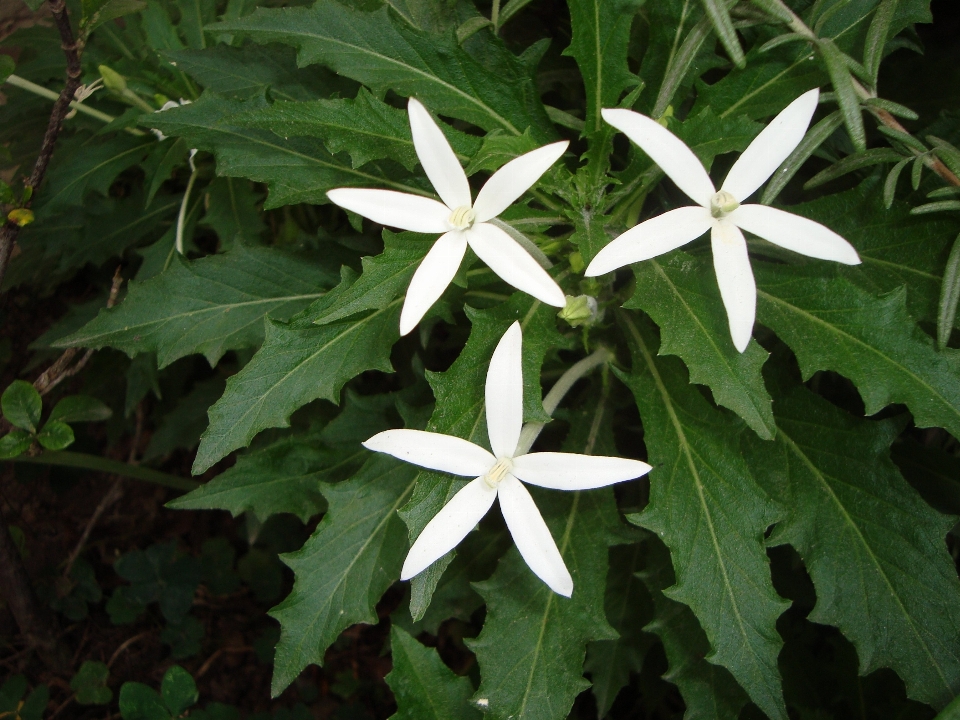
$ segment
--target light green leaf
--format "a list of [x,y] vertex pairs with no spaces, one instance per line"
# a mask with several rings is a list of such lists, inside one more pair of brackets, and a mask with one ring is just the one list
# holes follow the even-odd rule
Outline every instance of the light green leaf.
[[644,309],[661,328],[660,354],[679,356],[688,367],[691,382],[709,385],[716,402],[736,412],[759,436],[770,440],[776,432],[770,398],[764,385],[761,369],[769,354],[753,340],[745,352],[739,354],[731,341],[712,262],[705,256],[693,257],[679,251],[665,258],[658,258],[632,266],[637,279],[636,292],[624,307]]
[[51,412],[48,422],[59,421],[66,423],[87,422],[99,422],[110,418],[113,410],[96,398],[84,395],[71,395],[61,399]]
[[301,257],[275,249],[237,244],[230,252],[189,261],[178,254],[164,273],[141,283],[131,282],[127,296],[118,307],[105,310],[80,330],[56,342],[55,347],[114,347],[132,356],[145,352],[156,352],[161,368],[186,355],[201,352],[213,366],[227,350],[255,346],[263,340],[263,317],[286,319],[323,294],[323,288],[333,284],[336,276],[315,260]]
[[[406,111],[389,106],[362,87],[354,99],[322,99],[309,102],[280,102],[239,116],[236,121],[240,126],[270,130],[284,138],[295,136],[321,138],[331,154],[346,152],[350,155],[353,167],[358,168],[373,160],[388,158],[397,161],[411,171],[418,163]],[[480,140],[440,122],[439,125],[462,161],[472,156],[480,146]]]
[[743,426],[719,410],[714,410],[688,381],[680,362],[669,357],[656,357],[656,338],[644,319],[624,313],[621,317],[632,342],[634,356],[632,374],[617,373],[633,392],[644,424],[644,440],[653,469],[650,474],[651,498],[644,512],[629,519],[657,533],[670,550],[678,583],[666,593],[670,599],[685,603],[693,610],[707,634],[711,647],[710,662],[727,668],[761,709],[775,720],[787,720],[776,659],[783,643],[776,629],[776,620],[788,604],[773,590],[763,532],[783,513],[756,484],[739,451]]
[[423,646],[408,633],[395,626],[391,628],[390,645],[394,669],[384,678],[392,690],[399,709],[390,720],[462,720],[479,719],[482,713],[467,703],[474,690],[468,678],[456,676],[444,663],[434,649]]
[[888,447],[899,431],[899,422],[880,423],[854,418],[804,388],[797,388],[775,401],[779,431],[775,444],[746,439],[746,457],[769,493],[783,499],[787,512],[768,542],[793,545],[801,555],[817,591],[817,603],[809,617],[810,621],[837,626],[856,645],[862,676],[880,667],[891,667],[904,679],[908,696],[941,708],[960,691],[960,581],[943,539],[957,519],[934,512],[906,483],[890,459]]
[[745,64],[744,53],[737,36],[726,0],[701,0],[714,30],[734,64],[739,68],[743,68]]
[[325,191],[336,187],[353,186],[378,187],[416,194],[427,194],[420,186],[407,184],[393,179],[405,175],[400,167],[390,162],[368,164],[363,170],[355,169],[346,158],[332,156],[319,139],[297,138],[284,139],[270,131],[247,128],[236,124],[236,116],[267,107],[263,98],[242,102],[226,99],[207,92],[197,101],[189,105],[146,116],[141,122],[161,130],[165,135],[183,137],[189,146],[213,152],[216,157],[218,175],[241,177],[268,184],[269,193],[264,210],[304,202],[320,204],[329,202]]
[[649,594],[636,574],[643,567],[644,553],[640,542],[628,545],[615,546],[609,550],[609,567],[605,596],[605,611],[607,620],[619,635],[617,639],[593,641],[588,645],[584,670],[591,675],[593,693],[596,700],[599,719],[606,716],[621,689],[629,683],[631,673],[639,673],[653,638],[643,631],[644,625],[653,618],[653,609]]
[[352,270],[345,268],[339,285],[307,308],[303,315],[316,324],[326,324],[344,319],[364,311],[380,308],[393,300],[405,290],[418,266],[435,241],[437,237],[410,233],[395,233],[383,230],[384,252],[377,256],[362,258],[362,274],[356,279]]
[[669,665],[668,672],[662,677],[678,686],[686,707],[685,717],[700,720],[738,720],[743,707],[749,702],[749,698],[726,669],[712,664],[705,659],[709,655],[710,645],[696,617],[687,606],[673,600],[665,594],[675,582],[669,553],[664,545],[653,537],[645,541],[647,567],[639,575],[653,599],[654,618],[644,629],[658,636],[662,642]]
[[631,25],[640,3],[636,0],[572,0],[568,4],[570,12],[572,28],[571,44],[562,53],[575,58],[585,85],[587,108],[585,133],[590,136],[602,130],[605,126],[600,115],[600,109],[616,107],[623,92],[638,82],[638,78],[629,70],[627,59]]
[[72,428],[64,422],[56,421],[51,421],[46,423],[37,436],[37,440],[41,446],[48,450],[56,451],[63,450],[74,442],[75,438]]
[[329,510],[303,548],[281,557],[296,575],[293,590],[285,600],[269,613],[281,623],[281,637],[276,649],[272,694],[279,695],[310,663],[322,665],[325,651],[343,630],[356,623],[377,623],[375,605],[388,587],[397,580],[407,548],[406,531],[396,512],[411,494],[417,473],[416,468],[383,455],[371,457],[353,479],[333,485],[325,484],[320,488],[329,505]]
[[39,425],[42,409],[42,400],[40,395],[30,382],[22,380],[14,380],[4,391],[0,399],[0,407],[6,420],[13,426],[35,433]]
[[288,427],[290,413],[318,397],[337,403],[343,384],[365,370],[394,371],[390,362],[390,348],[399,336],[398,324],[402,297],[359,319],[315,326],[304,320],[289,324],[267,320],[264,344],[250,362],[238,373],[229,379],[224,396],[209,410],[210,424],[202,438],[192,470],[198,475],[230,452],[248,444],[259,431],[272,427]]
[[323,511],[326,506],[320,493],[321,483],[336,482],[362,461],[364,452],[356,448],[339,452],[323,446],[318,433],[311,433],[285,438],[241,455],[235,465],[195,490],[168,503],[167,507],[178,509],[216,509],[227,510],[235,517],[245,512],[252,512],[261,523],[272,515],[280,513],[292,513],[307,523],[311,517]]
[[892,403],[904,403],[911,411],[918,427],[940,426],[960,436],[960,384],[955,380],[960,374],[960,352],[953,350],[936,351],[932,340],[919,329],[907,312],[905,291],[902,287],[879,298],[865,292],[842,278],[826,278],[814,271],[783,265],[775,266],[754,262],[758,288],[758,319],[777,333],[796,353],[804,379],[818,370],[829,369],[845,375],[856,385],[864,402],[866,414],[871,415]]
[[460,46],[453,35],[431,35],[415,29],[389,13],[386,7],[372,13],[350,9],[330,0],[321,0],[310,8],[259,9],[248,17],[214,26],[213,31],[247,35],[257,42],[281,42],[296,46],[299,51],[298,61],[301,66],[319,63],[368,86],[379,96],[390,89],[403,96],[416,95],[431,111],[470,122],[486,130],[498,128],[517,135],[530,126],[539,142],[553,139],[554,133],[540,102],[527,66],[498,42],[485,44],[482,59],[475,59]]

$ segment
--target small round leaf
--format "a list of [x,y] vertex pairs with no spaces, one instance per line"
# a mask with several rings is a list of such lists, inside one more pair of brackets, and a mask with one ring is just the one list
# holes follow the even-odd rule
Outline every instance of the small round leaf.
[[161,687],[161,693],[166,706],[174,716],[180,715],[188,708],[197,702],[198,692],[194,679],[188,672],[178,665],[173,665],[167,671],[163,679]]
[[15,380],[3,393],[0,397],[0,404],[4,417],[13,425],[19,428],[35,432],[39,423],[42,409],[42,401],[40,395],[31,383],[21,380]]
[[57,421],[47,422],[37,436],[37,440],[45,449],[55,451],[63,450],[74,442],[75,438],[72,428],[64,422]]

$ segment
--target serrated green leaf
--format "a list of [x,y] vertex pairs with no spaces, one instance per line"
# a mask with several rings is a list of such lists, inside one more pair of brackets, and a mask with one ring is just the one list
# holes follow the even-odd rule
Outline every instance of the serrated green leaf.
[[882,666],[892,667],[905,680],[908,696],[941,708],[960,691],[960,582],[943,540],[956,519],[942,516],[927,506],[904,481],[889,457],[889,445],[898,432],[897,423],[878,423],[854,418],[804,388],[796,388],[775,402],[779,431],[775,444],[746,439],[746,457],[769,492],[783,499],[787,512],[770,539],[770,544],[791,544],[799,551],[816,588],[818,601],[809,617],[810,621],[837,626],[857,647],[862,676]]
[[146,8],[145,0],[87,0],[82,2],[83,14],[80,25],[80,34],[82,38],[86,38],[96,28],[106,22],[126,15],[142,11]]
[[777,660],[783,642],[776,630],[776,620],[788,604],[774,591],[763,540],[764,531],[783,513],[755,482],[738,449],[743,425],[712,408],[688,382],[680,362],[669,357],[656,357],[657,344],[653,333],[640,318],[624,314],[622,320],[631,340],[634,357],[632,374],[616,373],[632,390],[644,423],[644,440],[653,469],[650,474],[651,500],[643,513],[630,519],[657,533],[670,549],[677,580],[667,596],[689,606],[700,621],[713,648],[709,660],[728,669],[755,702],[769,717],[786,720]]
[[348,470],[361,463],[364,452],[356,448],[339,452],[323,447],[318,435],[312,433],[304,436],[294,436],[276,441],[267,446],[241,455],[234,466],[195,490],[168,503],[167,507],[178,509],[215,509],[228,510],[235,518],[244,512],[252,512],[261,523],[273,514],[288,513],[296,515],[304,523],[324,509],[325,505],[320,492],[321,483],[339,480]]
[[430,236],[411,233],[395,233],[383,230],[384,252],[377,256],[362,258],[362,274],[356,279],[351,271],[345,270],[339,285],[307,308],[303,315],[319,326],[347,318],[358,313],[382,307],[393,300],[408,286],[413,274],[436,240],[435,236]]
[[643,631],[644,625],[653,618],[653,609],[649,595],[636,574],[643,567],[644,553],[640,542],[631,544],[612,547],[609,551],[609,568],[604,602],[606,618],[619,636],[616,640],[599,640],[588,644],[584,670],[591,675],[593,695],[596,699],[599,719],[606,716],[621,689],[628,684],[631,673],[639,673],[653,638]]
[[189,105],[146,116],[140,122],[163,131],[164,135],[182,137],[189,146],[213,152],[216,157],[218,175],[241,177],[268,184],[269,193],[264,210],[304,202],[320,204],[327,203],[326,191],[335,187],[356,186],[378,187],[416,194],[426,194],[419,186],[399,182],[395,178],[403,175],[401,168],[389,162],[368,164],[362,170],[354,168],[346,158],[332,156],[319,139],[297,138],[284,139],[272,132],[244,127],[236,124],[236,116],[267,107],[265,100],[258,98],[245,102],[226,99],[207,92],[197,101]]
[[64,422],[56,421],[48,421],[37,435],[37,440],[41,446],[48,450],[56,451],[63,450],[74,442],[75,438],[72,428]]
[[30,431],[35,433],[39,425],[42,409],[42,399],[38,391],[29,382],[22,380],[14,380],[4,391],[0,399],[0,407],[6,420],[15,427]]
[[71,395],[61,399],[51,412],[47,422],[58,421],[66,423],[87,422],[99,422],[110,418],[113,410],[96,398],[85,395]]
[[377,623],[375,606],[383,593],[398,577],[407,546],[405,527],[395,512],[410,496],[417,473],[416,468],[383,455],[371,457],[353,479],[333,485],[325,484],[321,490],[330,508],[303,549],[281,556],[297,577],[289,597],[269,613],[281,623],[281,637],[276,649],[272,693],[278,696],[310,663],[322,665],[325,651],[343,630],[354,623]]
[[335,275],[317,262],[276,249],[237,244],[230,252],[191,261],[177,255],[168,269],[160,275],[141,283],[131,282],[127,296],[118,307],[104,310],[81,330],[57,341],[55,346],[113,347],[132,355],[155,351],[161,368],[186,355],[201,352],[213,366],[227,350],[255,346],[263,340],[263,318],[286,319],[325,293],[323,289],[335,283]]
[[498,128],[517,135],[530,126],[539,142],[552,139],[554,134],[535,90],[528,68],[499,42],[486,44],[482,60],[475,59],[460,46],[452,33],[444,36],[431,35],[415,29],[391,15],[386,6],[372,13],[350,9],[330,0],[322,0],[309,8],[259,9],[247,18],[215,25],[213,31],[247,35],[257,42],[282,42],[299,48],[298,62],[302,66],[319,63],[362,83],[381,96],[388,88],[404,96],[415,95],[434,112],[468,121],[486,130]]
[[468,678],[456,676],[444,663],[434,649],[425,647],[403,630],[395,626],[391,630],[391,650],[393,669],[385,678],[395,697],[398,709],[390,720],[462,720],[479,719],[482,714],[468,703],[474,689]]
[[[358,168],[373,160],[388,158],[397,161],[411,171],[419,162],[413,144],[407,113],[391,106],[370,94],[365,88],[361,88],[355,99],[322,99],[309,102],[277,102],[267,107],[238,116],[237,121],[240,126],[270,130],[284,138],[292,136],[321,138],[331,153],[347,152],[351,158],[353,167]],[[445,123],[438,123],[461,161],[471,157],[481,145],[478,138],[456,130]]]
[[236,243],[252,245],[259,243],[266,226],[258,207],[264,196],[256,191],[252,183],[237,178],[223,177],[214,180],[207,189],[203,199],[205,213],[199,224],[212,228],[219,236],[219,252],[230,250]]
[[687,606],[672,600],[665,594],[675,582],[669,551],[657,540],[650,538],[645,541],[647,567],[639,576],[652,597],[654,618],[644,629],[657,635],[663,644],[669,667],[663,677],[678,687],[686,705],[685,717],[700,720],[738,720],[743,707],[749,702],[749,698],[726,669],[709,663],[705,658],[710,653],[710,645],[696,617]]
[[746,351],[739,354],[730,341],[726,317],[719,310],[722,305],[712,263],[709,258],[693,257],[678,251],[663,259],[655,259],[632,266],[637,279],[636,291],[624,307],[641,309],[648,313],[661,328],[660,354],[679,356],[688,367],[691,382],[709,385],[716,402],[736,412],[761,438],[770,439],[777,433],[770,398],[763,382],[761,369],[769,354],[756,342],[751,342]]
[[640,3],[636,0],[572,0],[568,5],[571,17],[572,31],[571,43],[562,53],[575,58],[584,82],[587,106],[585,134],[592,135],[604,129],[604,124],[600,115],[600,109],[616,107],[623,92],[638,82],[637,77],[628,68],[627,57],[632,22]]
[[[484,405],[485,380],[490,356],[505,331],[514,321],[519,320],[523,331],[524,418],[528,421],[549,421],[542,404],[542,392],[539,379],[541,365],[548,350],[563,346],[564,342],[556,329],[556,311],[522,293],[515,293],[509,301],[494,309],[479,312],[466,305],[466,312],[473,325],[467,344],[453,365],[443,373],[426,373],[436,400],[436,406],[426,430],[465,438],[482,446],[488,446]],[[430,471],[421,471],[413,497],[400,512],[413,540],[436,514],[465,484],[462,478]],[[420,607],[425,611],[435,586],[451,558],[449,554],[414,579],[414,593],[418,592],[417,585],[425,583],[430,586]]]
[[194,474],[199,474],[230,452],[248,444],[259,431],[271,427],[288,427],[290,413],[319,397],[338,403],[342,385],[365,370],[394,371],[390,362],[390,348],[399,336],[398,325],[402,297],[361,318],[318,326],[302,322],[289,324],[267,320],[264,344],[250,362],[238,373],[229,379],[223,397],[209,410],[210,424],[202,438],[193,467]]
[[809,378],[816,370],[829,369],[843,374],[857,386],[869,416],[892,403],[904,403],[911,411],[918,427],[941,426],[956,435],[960,434],[960,385],[955,381],[960,374],[960,350],[936,351],[932,340],[920,330],[907,312],[905,289],[901,287],[879,298],[865,292],[842,278],[828,278],[800,268],[754,263],[758,289],[758,319],[777,333],[796,353],[804,378]]

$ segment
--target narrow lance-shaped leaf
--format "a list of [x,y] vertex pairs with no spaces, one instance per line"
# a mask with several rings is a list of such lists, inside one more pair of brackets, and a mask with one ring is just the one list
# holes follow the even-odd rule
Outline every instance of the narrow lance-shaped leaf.
[[705,629],[712,651],[707,660],[728,668],[753,701],[771,718],[786,719],[776,658],[783,643],[776,630],[776,621],[787,605],[774,591],[763,541],[764,532],[782,512],[756,483],[740,454],[739,440],[743,427],[720,411],[713,410],[687,379],[679,361],[656,355],[656,339],[644,320],[624,313],[622,322],[631,339],[634,360],[631,374],[617,373],[633,392],[644,423],[644,439],[654,470],[650,473],[651,499],[644,513],[631,519],[656,532],[670,549],[678,582],[666,595],[689,606]]
[[944,270],[941,288],[937,320],[937,334],[938,344],[941,350],[946,348],[956,322],[958,303],[960,299],[960,234],[954,242]]
[[322,665],[325,652],[343,630],[358,622],[371,624],[377,622],[375,606],[382,595],[399,576],[402,562],[407,549],[406,531],[396,512],[412,491],[417,469],[387,456],[379,455],[370,458],[353,479],[335,484],[323,484],[320,488],[330,508],[304,548],[281,557],[296,575],[291,595],[269,613],[281,623],[281,636],[275,654],[272,694],[277,697],[309,664]]
[[433,111],[473,123],[486,130],[498,129],[517,135],[530,126],[539,141],[551,140],[554,134],[535,90],[529,69],[500,43],[486,44],[483,62],[476,60],[460,46],[452,35],[433,35],[414,29],[383,7],[375,12],[358,11],[329,0],[322,0],[309,8],[260,9],[247,17],[213,26],[215,31],[246,35],[257,42],[281,42],[298,47],[300,66],[320,63],[369,87],[380,95],[389,89],[405,96],[416,96]]
[[854,79],[846,62],[842,51],[829,39],[821,39],[818,44],[823,59],[831,79],[843,119],[851,139],[856,149],[862,152],[866,149],[866,135],[859,101],[854,85]]
[[193,467],[194,473],[199,474],[230,452],[249,443],[258,432],[269,427],[287,427],[292,411],[320,397],[337,403],[342,385],[365,370],[392,372],[389,350],[398,337],[400,298],[359,319],[343,321],[318,327],[302,320],[288,324],[267,320],[264,344],[250,362],[238,373],[229,379],[224,396],[209,410],[210,424],[203,436]]
[[775,402],[780,432],[774,444],[747,439],[746,456],[768,491],[784,499],[788,511],[770,539],[771,544],[791,543],[799,552],[816,587],[817,603],[809,617],[812,621],[836,626],[855,644],[863,676],[882,666],[891,667],[905,680],[908,696],[941,708],[960,691],[960,582],[944,540],[956,519],[936,513],[907,485],[889,457],[889,445],[899,431],[895,422],[879,423],[856,419],[803,388],[796,388]]
[[127,297],[115,308],[102,310],[96,318],[79,330],[56,342],[55,347],[79,346],[92,348],[113,347],[133,356],[145,352],[156,352],[160,369],[189,354],[202,353],[213,366],[229,350],[255,346],[264,338],[264,316],[285,320],[324,294],[324,289],[336,283],[336,275],[313,259],[298,256],[273,248],[264,248],[237,243],[230,252],[190,261],[177,254],[167,271],[142,283],[131,282]]
[[455,675],[444,663],[435,649],[424,646],[399,627],[393,626],[391,630],[391,650],[393,669],[385,678],[397,702],[398,712],[391,716],[391,720],[479,720],[481,713],[468,702],[474,690],[468,678]]
[[744,353],[738,353],[729,340],[729,332],[711,262],[708,258],[690,256],[682,252],[675,252],[665,259],[654,259],[633,266],[637,281],[636,292],[624,307],[644,309],[661,327],[660,354],[678,355],[688,367],[691,382],[709,385],[717,403],[733,410],[762,438],[771,439],[776,431],[770,398],[763,383],[761,369],[769,354],[757,343],[750,343]]
[[796,353],[804,379],[818,370],[829,369],[845,375],[857,386],[869,416],[892,403],[906,403],[919,427],[941,426],[955,435],[960,435],[960,384],[955,380],[960,374],[960,352],[950,349],[937,351],[931,338],[924,334],[907,313],[903,287],[877,298],[839,277],[825,278],[802,268],[754,263],[758,289],[758,320],[777,333]]

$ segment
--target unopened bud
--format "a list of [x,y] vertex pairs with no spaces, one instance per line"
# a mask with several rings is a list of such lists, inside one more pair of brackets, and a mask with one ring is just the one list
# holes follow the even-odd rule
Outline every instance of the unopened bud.
[[7,216],[8,221],[13,223],[20,227],[23,227],[33,222],[35,218],[34,214],[31,210],[24,208],[18,208],[9,212]]
[[571,296],[567,294],[565,307],[558,313],[558,317],[564,320],[573,327],[577,327],[581,325],[591,324],[597,320],[599,312],[597,300],[593,297],[588,295]]
[[118,94],[124,94],[127,90],[127,84],[124,77],[106,65],[99,65],[98,69],[101,75],[105,87]]

